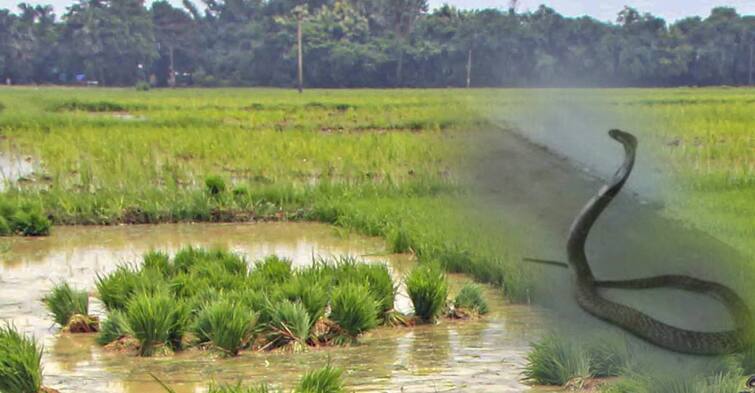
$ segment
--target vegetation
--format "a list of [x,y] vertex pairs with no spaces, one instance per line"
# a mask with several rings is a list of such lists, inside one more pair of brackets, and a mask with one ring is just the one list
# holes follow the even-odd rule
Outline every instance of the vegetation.
[[421,320],[427,322],[434,322],[441,313],[446,305],[448,290],[448,285],[446,276],[440,266],[434,263],[424,263],[414,268],[408,276],[406,280],[407,292],[413,304],[416,316]]
[[39,393],[42,381],[42,369],[41,364],[42,350],[34,339],[26,337],[15,330],[11,325],[0,328],[0,392],[7,393]]
[[44,213],[42,208],[37,204],[29,202],[16,205],[4,200],[0,200],[0,236],[6,236],[16,234],[27,236],[45,236],[49,234],[52,223]]
[[[235,356],[243,349],[262,350],[281,348],[300,351],[312,346],[356,342],[360,335],[378,326],[388,294],[393,299],[395,285],[386,267],[381,264],[369,264],[352,258],[318,259],[309,267],[293,269],[289,261],[272,256],[253,263],[225,250],[187,247],[178,251],[173,258],[157,251],[147,252],[140,266],[123,266],[97,279],[98,290],[109,311],[97,341],[102,346],[128,337],[138,341],[140,355],[149,356],[158,351],[171,352],[192,344],[221,351],[224,355]],[[431,273],[445,278],[439,267],[434,266]],[[391,305],[389,312],[395,313]]]
[[346,391],[342,379],[343,370],[327,365],[325,367],[312,371],[306,373],[301,379],[295,389],[295,393],[342,393]]
[[526,378],[539,384],[548,385],[563,385],[576,378],[590,377],[590,360],[585,350],[578,344],[565,338],[547,334],[541,341],[534,343],[528,357],[528,362],[525,368],[524,374]]
[[69,323],[74,315],[78,315],[87,317],[89,310],[89,299],[86,291],[80,291],[73,288],[67,283],[62,283],[55,286],[48,295],[44,297],[43,301],[52,315],[55,323],[62,327],[66,327]]
[[488,305],[482,294],[482,288],[478,285],[470,283],[464,286],[459,292],[454,300],[454,306],[457,308],[472,311],[481,315],[487,314],[489,311]]
[[[567,18],[545,6],[524,13],[513,9],[460,10],[446,5],[430,11],[429,1],[349,0],[270,1],[185,3],[181,8],[168,1],[113,0],[109,1],[77,1],[56,19],[50,6],[21,5],[16,13],[0,10],[0,35],[7,38],[0,47],[0,77],[19,83],[84,83],[95,80],[101,85],[136,85],[141,95],[149,88],[148,79],[159,85],[192,84],[206,86],[293,86],[296,75],[296,6],[304,7],[304,80],[313,87],[464,86],[468,78],[473,86],[651,85],[664,86],[747,84],[749,79],[749,51],[754,29],[751,17],[738,15],[734,8],[715,8],[707,18],[691,17],[671,23],[632,8],[617,9],[616,23],[607,23],[589,17]],[[351,109],[349,102],[313,105],[345,112]]]

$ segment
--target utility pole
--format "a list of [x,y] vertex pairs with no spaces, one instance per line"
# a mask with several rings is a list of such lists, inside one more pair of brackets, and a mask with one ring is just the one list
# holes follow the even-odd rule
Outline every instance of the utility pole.
[[468,53],[467,65],[466,69],[467,73],[466,83],[466,87],[469,88],[471,87],[471,79],[472,59],[472,48],[469,48]]
[[755,37],[751,37],[750,43],[749,72],[749,85],[752,86],[753,84],[753,72],[755,48],[754,49],[755,43]]
[[295,10],[296,14],[297,22],[297,41],[298,63],[298,89],[299,93],[303,93],[303,64],[302,31],[302,21],[304,16],[302,10]]

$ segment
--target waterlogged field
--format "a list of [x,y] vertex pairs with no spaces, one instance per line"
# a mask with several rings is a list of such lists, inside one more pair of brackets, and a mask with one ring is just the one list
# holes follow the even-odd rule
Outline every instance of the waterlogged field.
[[[168,90],[141,92],[128,89],[1,88],[0,94],[0,161],[7,183],[3,187],[0,214],[6,233],[43,233],[48,219],[56,226],[71,224],[138,224],[179,222],[316,221],[334,224],[338,231],[354,231],[386,239],[387,253],[411,253],[419,262],[438,261],[451,272],[461,272],[490,285],[509,302],[529,301],[532,275],[520,262],[518,222],[510,222],[502,231],[500,217],[508,213],[479,210],[470,179],[479,156],[490,153],[477,136],[513,130],[591,168],[602,177],[619,163],[614,153],[600,157],[606,129],[616,127],[635,132],[652,161],[643,159],[630,184],[641,194],[660,198],[659,212],[712,235],[749,256],[755,255],[755,93],[745,89],[593,90],[338,90],[297,92],[260,89]],[[589,360],[581,359],[576,371],[546,367],[545,373],[559,372],[558,377],[533,381],[562,384],[576,378],[613,375],[618,371],[590,375]],[[534,356],[547,359],[549,351],[569,351],[555,341],[545,341]],[[13,250],[19,242],[6,237],[3,250]]]

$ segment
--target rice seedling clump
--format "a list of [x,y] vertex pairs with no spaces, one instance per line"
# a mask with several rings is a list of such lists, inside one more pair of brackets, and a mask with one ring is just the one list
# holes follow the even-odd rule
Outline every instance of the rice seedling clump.
[[[361,261],[347,257],[316,260],[311,266],[294,268],[289,260],[271,256],[252,263],[240,256],[225,250],[188,247],[178,250],[172,258],[167,253],[152,251],[145,253],[142,264],[122,265],[109,274],[97,277],[96,284],[99,296],[109,312],[97,341],[102,346],[121,340],[125,343],[138,342],[138,353],[144,357],[159,352],[169,353],[190,346],[214,349],[228,356],[235,356],[242,350],[270,350],[280,348],[299,352],[313,346],[358,342],[360,335],[391,319],[406,320],[393,307],[397,287],[386,265]],[[409,287],[419,315],[431,320],[439,316],[446,301],[447,289],[446,277],[438,265],[422,265],[413,272]]]
[[67,283],[62,283],[57,285],[44,297],[43,301],[53,317],[55,323],[62,327],[66,327],[69,323],[74,315],[78,315],[87,317],[89,310],[89,301],[87,291],[80,291],[73,288]]
[[40,391],[42,382],[42,372],[41,363],[42,351],[36,341],[21,334],[9,325],[0,328],[0,392],[7,393],[36,393]]
[[488,305],[482,294],[482,289],[479,285],[473,284],[466,284],[459,292],[454,300],[454,307],[460,309],[474,312],[481,315],[487,314],[489,311]]
[[434,263],[424,263],[414,268],[410,273],[406,280],[407,291],[414,307],[416,317],[425,322],[433,322],[441,313],[446,304],[448,292],[448,285],[446,275],[439,265]]

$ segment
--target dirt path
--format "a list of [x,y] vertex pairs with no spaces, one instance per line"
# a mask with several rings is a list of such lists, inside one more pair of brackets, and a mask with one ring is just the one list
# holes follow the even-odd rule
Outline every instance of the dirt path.
[[[500,130],[486,135],[483,143],[486,152],[480,158],[476,173],[482,208],[489,209],[501,217],[501,223],[524,239],[524,253],[533,257],[566,261],[565,244],[570,224],[583,205],[601,187],[602,181],[575,167],[569,159],[560,157],[513,132]],[[742,294],[755,277],[750,269],[745,269],[744,259],[728,246],[707,234],[685,227],[683,223],[664,218],[657,207],[643,203],[628,189],[619,196],[599,220],[588,242],[587,253],[596,276],[602,279],[626,279],[661,274],[686,274],[727,284],[733,287]],[[666,322],[691,329],[716,330],[729,328],[731,322],[724,308],[718,303],[706,297],[674,290],[612,291],[606,295],[636,307]],[[571,274],[568,270],[555,267],[535,267],[536,285],[535,302],[550,308],[559,319],[583,322],[575,325],[601,329],[612,327],[582,312],[572,297]],[[614,167],[620,166],[621,152],[618,148]]]

